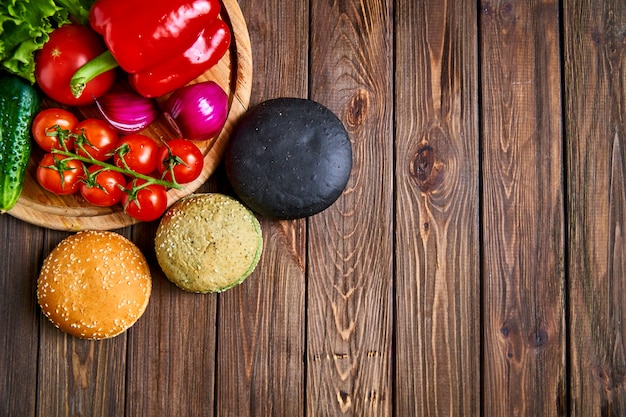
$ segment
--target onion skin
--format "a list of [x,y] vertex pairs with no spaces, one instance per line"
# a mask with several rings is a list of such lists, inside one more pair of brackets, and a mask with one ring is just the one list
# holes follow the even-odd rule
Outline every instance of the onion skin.
[[184,138],[199,141],[211,139],[221,131],[228,117],[228,96],[220,86],[212,80],[185,86],[175,91],[168,99],[165,104],[165,116],[175,130],[181,133]]
[[158,115],[158,108],[154,100],[142,96],[134,92],[128,91],[112,91],[95,100],[96,105],[102,117],[112,126],[118,131],[122,133],[136,133],[146,128],[155,120]]

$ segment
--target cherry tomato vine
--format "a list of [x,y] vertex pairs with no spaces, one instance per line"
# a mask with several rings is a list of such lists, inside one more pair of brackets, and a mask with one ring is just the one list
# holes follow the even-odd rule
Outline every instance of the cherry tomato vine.
[[[175,150],[166,143],[161,147],[150,138],[136,133],[122,138],[112,136],[100,123],[94,123],[94,119],[87,119],[71,126],[48,122],[46,126],[38,128],[39,133],[35,135],[36,142],[48,152],[38,167],[38,179],[41,185],[49,191],[61,195],[73,194],[79,190],[85,199],[95,205],[109,206],[121,201],[125,212],[133,217],[143,221],[156,220],[165,210],[167,196],[164,192],[168,189],[182,190],[184,186],[180,184],[190,182],[199,176],[202,170],[202,155],[196,145],[184,139],[175,139]],[[110,188],[113,181],[122,194],[122,199],[114,198],[104,185]],[[102,143],[90,143],[90,137],[104,136]],[[112,172],[130,179],[124,183],[119,178],[114,181]],[[52,138],[52,145],[42,146],[46,140],[46,136]],[[105,173],[107,178],[97,179],[98,175]],[[106,146],[107,152],[95,152]],[[89,126],[96,126],[89,135]],[[64,183],[71,180],[71,184]]]

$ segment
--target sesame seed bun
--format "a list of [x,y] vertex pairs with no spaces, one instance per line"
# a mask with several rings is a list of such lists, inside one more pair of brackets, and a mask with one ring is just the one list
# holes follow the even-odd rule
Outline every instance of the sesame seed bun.
[[182,199],[168,210],[161,220],[155,237],[155,249],[158,262],[168,279],[183,290],[199,293],[207,293],[220,292],[238,285],[252,273],[258,263],[262,249],[262,237],[259,223],[253,213],[234,198],[218,193],[194,194]]
[[100,231],[83,231],[67,237],[56,246],[44,261],[37,284],[37,294],[38,302],[43,312],[56,327],[74,336],[85,339],[99,340],[117,336],[132,326],[143,314],[150,298],[152,283],[149,267],[139,248],[126,238],[114,232]]

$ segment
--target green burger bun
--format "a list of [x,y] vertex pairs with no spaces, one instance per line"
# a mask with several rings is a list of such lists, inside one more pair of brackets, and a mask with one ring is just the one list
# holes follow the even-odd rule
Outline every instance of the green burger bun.
[[241,283],[252,273],[259,261],[263,245],[260,225],[254,214],[237,200],[229,196],[217,193],[200,193],[183,198],[168,210],[161,220],[155,238],[155,249],[157,260],[166,277],[173,283],[185,291],[200,293],[212,293],[224,291]]

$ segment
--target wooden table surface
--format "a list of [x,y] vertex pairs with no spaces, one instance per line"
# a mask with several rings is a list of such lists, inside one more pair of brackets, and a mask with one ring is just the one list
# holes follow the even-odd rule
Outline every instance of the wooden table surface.
[[[353,144],[354,166],[347,189],[331,209],[307,219],[281,222],[261,219],[265,246],[258,269],[242,285],[219,295],[186,294],[168,282],[156,264],[153,246],[156,221],[117,230],[138,244],[153,266],[153,295],[144,317],[124,335],[96,343],[70,337],[51,326],[37,307],[34,288],[43,259],[67,233],[44,229],[3,214],[0,218],[0,316],[5,320],[0,332],[0,416],[27,416],[622,416],[626,415],[626,11],[624,0],[339,0],[239,0],[250,33],[254,66],[251,104],[279,96],[308,97],[330,107],[345,124]],[[229,192],[222,168],[200,190]]]

